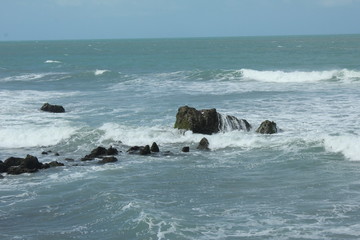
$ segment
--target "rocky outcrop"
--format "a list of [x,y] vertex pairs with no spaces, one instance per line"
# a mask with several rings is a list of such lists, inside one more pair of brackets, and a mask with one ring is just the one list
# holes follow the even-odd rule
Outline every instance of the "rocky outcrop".
[[251,129],[251,125],[247,121],[242,119],[238,119],[233,116],[223,115],[217,112],[216,108],[210,109],[198,110],[194,108],[185,106],[179,108],[176,117],[176,121],[174,127],[179,129],[190,130],[194,133],[198,133],[211,135],[220,131],[241,130],[249,131]]
[[64,107],[60,105],[54,105],[47,103],[45,103],[41,108],[40,110],[48,112],[57,113],[64,113],[65,111]]
[[5,172],[8,174],[16,175],[24,173],[31,173],[36,172],[40,169],[43,169],[51,167],[60,166],[64,166],[64,164],[58,162],[54,162],[46,163],[44,164],[38,161],[37,157],[32,156],[28,154],[25,158],[21,158],[11,157],[0,163],[0,172]]
[[197,149],[202,150],[210,150],[209,147],[209,143],[208,139],[204,137],[204,138],[201,139],[197,148]]
[[96,158],[100,158],[111,155],[116,155],[118,154],[118,150],[112,147],[111,147],[108,149],[105,148],[100,146],[91,151],[91,153],[82,158],[81,161],[87,161],[94,160]]
[[151,154],[150,146],[148,145],[144,146],[144,147],[140,149],[140,155],[147,155]]
[[272,121],[266,120],[265,121],[261,123],[261,124],[256,131],[257,133],[266,134],[273,134],[278,132],[278,129],[276,123]]

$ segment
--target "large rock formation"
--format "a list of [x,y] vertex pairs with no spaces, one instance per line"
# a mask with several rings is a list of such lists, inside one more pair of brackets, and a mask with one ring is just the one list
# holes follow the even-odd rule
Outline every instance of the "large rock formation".
[[194,133],[209,134],[209,135],[221,131],[239,130],[243,130],[250,131],[251,125],[247,121],[242,119],[240,120],[233,116],[222,115],[218,113],[216,109],[210,109],[198,110],[194,108],[186,106],[181,106],[178,110],[176,117],[176,121],[174,127],[180,129],[190,130]]
[[278,132],[278,129],[276,123],[272,121],[266,120],[265,121],[261,123],[261,124],[256,131],[257,133],[266,134],[273,134]]
[[64,113],[65,111],[64,107],[60,105],[52,105],[48,103],[45,103],[41,108],[40,110],[48,112],[57,113]]

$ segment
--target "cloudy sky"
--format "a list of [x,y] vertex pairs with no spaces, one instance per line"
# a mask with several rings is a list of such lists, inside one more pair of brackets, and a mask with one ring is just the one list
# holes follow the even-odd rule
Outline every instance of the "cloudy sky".
[[360,34],[360,0],[0,0],[0,40],[97,39],[136,38],[208,37],[217,36],[244,36],[277,35],[328,34]]

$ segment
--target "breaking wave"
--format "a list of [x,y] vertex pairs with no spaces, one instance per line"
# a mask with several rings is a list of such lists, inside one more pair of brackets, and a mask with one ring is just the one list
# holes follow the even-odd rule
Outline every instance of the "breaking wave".
[[348,82],[360,81],[360,71],[351,70],[345,69],[338,70],[318,71],[294,71],[288,72],[277,70],[279,71],[262,71],[250,69],[241,69],[242,78],[245,80],[252,80],[264,82],[285,83],[301,83],[308,82],[331,81],[329,80]]

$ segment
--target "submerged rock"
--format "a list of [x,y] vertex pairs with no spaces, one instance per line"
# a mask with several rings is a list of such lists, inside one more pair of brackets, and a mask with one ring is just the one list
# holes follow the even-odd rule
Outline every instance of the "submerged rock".
[[64,164],[57,161],[51,161],[53,162],[45,163],[43,164],[43,168],[46,169],[52,167],[64,166]]
[[215,108],[211,109],[197,110],[195,108],[184,106],[179,108],[176,117],[176,121],[174,127],[180,129],[190,130],[194,133],[208,134],[209,135],[221,131],[240,130],[244,130],[248,131],[251,129],[251,125],[247,121],[243,119],[238,119],[233,116],[223,115],[217,112]]
[[109,155],[116,155],[118,154],[118,150],[112,147],[112,146],[108,149],[107,149],[103,147],[99,146],[91,151],[91,153],[82,158],[81,161],[87,161],[94,160],[96,158],[100,158]]
[[109,163],[116,162],[119,160],[115,157],[111,156],[112,157],[104,157],[101,161],[97,162],[100,164],[104,164]]
[[190,151],[190,147],[188,146],[186,146],[182,148],[182,152],[189,152]]
[[64,113],[65,111],[64,107],[60,105],[52,105],[48,103],[45,103],[41,108],[40,110],[48,112],[57,113]]
[[209,147],[209,143],[208,139],[204,137],[204,138],[201,139],[197,148],[197,149],[202,150],[210,150]]
[[273,134],[278,132],[278,129],[276,123],[272,121],[266,120],[263,122],[262,122],[258,129],[256,131],[257,133],[266,134]]

